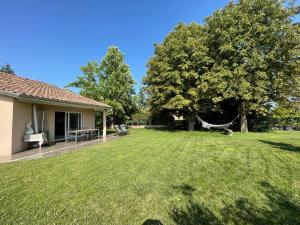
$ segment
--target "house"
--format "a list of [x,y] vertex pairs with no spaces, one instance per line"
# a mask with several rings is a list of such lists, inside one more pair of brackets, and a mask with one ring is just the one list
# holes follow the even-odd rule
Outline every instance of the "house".
[[112,108],[105,104],[74,93],[66,89],[59,88],[53,85],[5,73],[0,72],[0,156],[10,155],[24,150],[26,146],[24,140],[24,135],[26,130],[26,126],[31,123],[35,133],[46,133],[49,142],[55,142],[66,138],[69,130],[76,130],[88,128],[95,129],[95,110],[103,111],[103,137],[105,140],[106,134],[106,115]]

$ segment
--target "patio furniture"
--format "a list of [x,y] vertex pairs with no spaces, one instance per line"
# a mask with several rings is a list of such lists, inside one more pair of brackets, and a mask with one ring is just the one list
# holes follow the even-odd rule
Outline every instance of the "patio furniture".
[[98,130],[90,130],[90,132],[89,130],[87,134],[90,141],[91,139],[92,141],[93,137],[98,138],[99,136]]
[[77,141],[84,141],[82,140],[88,141],[88,136],[87,134],[71,132],[71,134],[70,132],[66,138],[65,137],[65,142],[71,141],[75,141],[75,143],[76,145]]
[[114,129],[117,131],[117,135],[124,135],[125,133],[120,129],[119,125],[113,125]]
[[99,129],[82,129],[78,130],[71,130],[67,132],[67,138],[65,140],[67,143],[68,137],[74,137],[75,139],[75,144],[77,144],[78,138],[86,136],[87,138],[87,140],[89,140],[90,134],[94,132],[97,132],[98,133],[97,137],[99,138],[100,137],[100,133]]
[[40,151],[41,150],[41,146],[46,142],[48,142],[47,136],[46,133],[39,133],[37,134],[28,134],[24,135],[24,141],[25,143],[32,142],[38,142],[39,146]]
[[129,134],[129,132],[126,127],[125,124],[121,124],[120,127],[121,131],[125,134]]

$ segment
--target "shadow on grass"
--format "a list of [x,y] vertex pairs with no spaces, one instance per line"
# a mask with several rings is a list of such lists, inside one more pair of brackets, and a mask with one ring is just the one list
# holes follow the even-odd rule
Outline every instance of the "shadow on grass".
[[223,224],[210,209],[191,200],[188,200],[188,202],[185,208],[186,209],[178,208],[173,208],[171,212],[170,211],[170,216],[175,223],[175,224],[180,225],[219,225]]
[[192,198],[193,192],[197,190],[197,189],[187,184],[179,184],[181,185],[173,186],[172,185],[173,189],[178,190],[185,196],[191,198]]
[[163,225],[159,220],[149,219],[148,219],[141,225]]
[[160,131],[169,132],[179,132],[186,131],[188,130],[179,129],[175,129],[168,127],[159,127],[157,128],[153,127],[151,128],[147,128],[145,129],[152,130]]
[[217,129],[212,129],[208,130],[204,129],[196,129],[192,131],[188,131],[187,129],[182,129],[170,128],[164,127],[166,128],[145,128],[149,130],[153,130],[165,132],[174,133],[179,132],[177,133],[184,132],[200,132],[210,134],[217,134],[228,135],[226,134],[225,134],[223,130]]
[[300,147],[298,146],[293,145],[285,143],[279,142],[275,142],[263,140],[258,140],[261,142],[265,144],[267,144],[283,150],[296,152],[300,152]]
[[222,225],[229,224],[268,225],[281,225],[279,224],[293,225],[300,224],[300,205],[293,200],[292,197],[266,182],[261,182],[262,192],[266,201],[264,206],[259,206],[253,203],[250,199],[244,198],[239,198],[232,204],[227,205],[217,214],[213,211],[203,204],[200,204],[188,198],[186,206],[183,208],[173,208],[169,214],[173,221],[178,225]]
[[224,208],[222,213],[224,218],[225,224],[228,222],[232,222],[234,224],[255,224],[259,225],[274,224],[280,224],[293,225],[300,224],[300,205],[292,200],[292,197],[266,182],[261,182],[260,185],[262,186],[264,195],[267,200],[267,205],[264,207],[259,207],[249,200],[245,198],[241,198],[236,201],[234,205],[230,205]]
[[175,224],[182,225],[213,225],[222,224],[221,222],[209,208],[204,206],[197,203],[193,200],[193,195],[194,193],[197,189],[187,184],[182,184],[174,186],[173,185],[173,189],[181,192],[181,194],[185,196],[188,202],[185,208],[180,208],[174,207],[169,214],[172,219],[175,223]]

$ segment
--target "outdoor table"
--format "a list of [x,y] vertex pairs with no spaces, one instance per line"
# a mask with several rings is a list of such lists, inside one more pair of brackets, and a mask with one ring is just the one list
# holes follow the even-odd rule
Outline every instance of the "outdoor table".
[[[97,131],[98,135],[98,139],[100,136],[100,130],[98,129],[81,129],[79,130],[72,130],[68,131],[68,135],[70,134],[74,134],[75,136],[75,144],[77,143],[78,135],[83,134],[88,134],[88,135],[92,132],[93,132]],[[67,137],[66,140],[67,142]]]

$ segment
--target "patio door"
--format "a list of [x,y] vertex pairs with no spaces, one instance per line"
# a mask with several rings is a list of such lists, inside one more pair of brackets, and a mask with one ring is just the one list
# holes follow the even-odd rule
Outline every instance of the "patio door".
[[67,131],[78,130],[82,129],[82,114],[80,113],[67,112],[66,115],[66,125]]
[[66,129],[65,123],[66,113],[64,112],[55,112],[55,140],[63,140],[65,137],[65,133],[66,133],[65,129]]
[[74,130],[78,130],[82,129],[82,113],[68,112],[55,112],[55,140],[64,140],[68,134],[68,131]]

